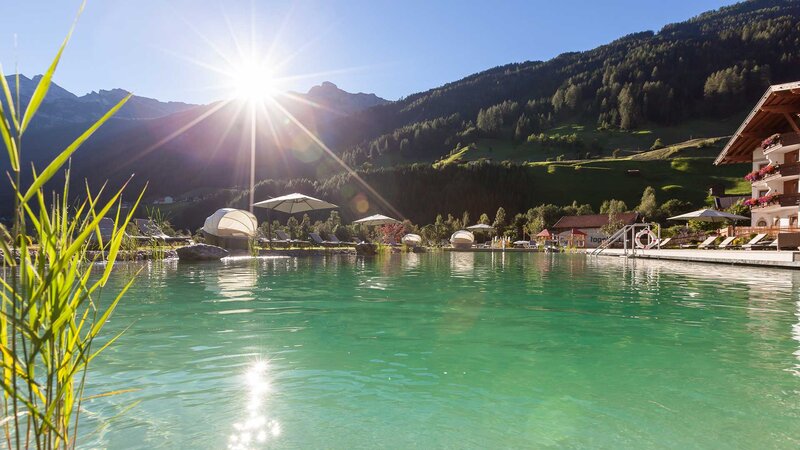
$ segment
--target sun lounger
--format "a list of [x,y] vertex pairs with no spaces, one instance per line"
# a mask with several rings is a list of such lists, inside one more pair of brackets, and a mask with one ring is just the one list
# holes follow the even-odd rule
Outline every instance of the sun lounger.
[[155,223],[147,219],[134,219],[135,224],[141,234],[142,235],[136,238],[142,238],[148,240],[159,240],[166,243],[181,242],[186,242],[191,239],[187,237],[175,237],[166,235]]
[[731,247],[732,247],[732,242],[737,238],[734,236],[729,236],[724,239],[716,248],[719,249],[725,249]]
[[277,230],[275,233],[280,240],[280,242],[293,245],[304,246],[310,245],[309,241],[291,239],[285,232],[281,230]]
[[321,246],[331,246],[335,243],[324,240],[323,240],[319,234],[314,232],[310,232],[309,236],[312,240],[314,244]]
[[114,231],[115,225],[114,221],[111,218],[105,217],[98,222],[99,236],[98,236],[97,232],[91,236],[89,241],[94,245],[100,245],[100,241],[102,240],[103,245],[107,245],[107,243],[111,240]]
[[357,243],[355,242],[343,242],[338,239],[332,232],[331,234],[330,232],[328,241],[335,245],[340,246],[346,246],[357,245]]
[[672,237],[668,237],[660,240],[657,245],[658,248],[664,248],[669,244],[672,239]]
[[710,236],[705,239],[704,241],[699,244],[697,248],[700,249],[706,249],[712,247],[713,247],[713,243],[717,238],[719,236],[713,235],[715,236]]
[[766,233],[762,233],[757,235],[746,244],[741,247],[748,250],[765,247],[763,242],[767,235]]

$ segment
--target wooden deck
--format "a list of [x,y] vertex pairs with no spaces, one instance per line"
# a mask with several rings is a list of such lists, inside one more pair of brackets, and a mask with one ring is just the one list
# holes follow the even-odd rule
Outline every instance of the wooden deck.
[[[651,259],[713,263],[721,264],[784,268],[791,269],[800,269],[800,251],[752,250],[705,250],[683,249],[652,249],[650,250],[637,250],[635,257],[628,254],[628,257]],[[623,257],[626,253],[621,249],[606,249],[597,256],[602,257]]]

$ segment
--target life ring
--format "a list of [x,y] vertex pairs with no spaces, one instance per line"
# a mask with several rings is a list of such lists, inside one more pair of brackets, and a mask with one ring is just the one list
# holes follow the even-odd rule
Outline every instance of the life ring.
[[[657,242],[657,238],[653,232],[649,229],[643,229],[636,234],[634,238],[634,243],[637,248],[650,249],[656,246]],[[641,241],[643,237],[646,237],[646,243]]]

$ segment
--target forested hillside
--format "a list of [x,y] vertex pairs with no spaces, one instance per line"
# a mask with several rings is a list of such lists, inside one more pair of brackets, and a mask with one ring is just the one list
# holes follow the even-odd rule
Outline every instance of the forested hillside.
[[[523,143],[565,123],[576,122],[598,129],[632,130],[657,126],[678,126],[687,121],[700,118],[719,119],[739,114],[756,100],[768,85],[797,79],[800,72],[800,3],[788,0],[754,0],[708,12],[684,22],[665,26],[657,33],[647,31],[630,35],[590,51],[563,54],[551,60],[516,63],[494,68],[390,104],[379,106],[340,123],[331,137],[350,164],[374,163],[386,154],[403,156],[400,160],[438,156],[451,150],[458,144],[466,145],[482,138],[498,138]],[[605,150],[592,140],[580,144],[586,152],[596,155]]]

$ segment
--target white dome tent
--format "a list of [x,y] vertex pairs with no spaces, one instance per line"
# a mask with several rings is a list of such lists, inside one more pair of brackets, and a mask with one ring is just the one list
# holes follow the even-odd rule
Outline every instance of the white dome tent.
[[218,210],[206,219],[202,229],[207,234],[222,238],[236,237],[251,238],[256,236],[257,228],[257,219],[252,213],[242,210],[230,208],[223,208]]

